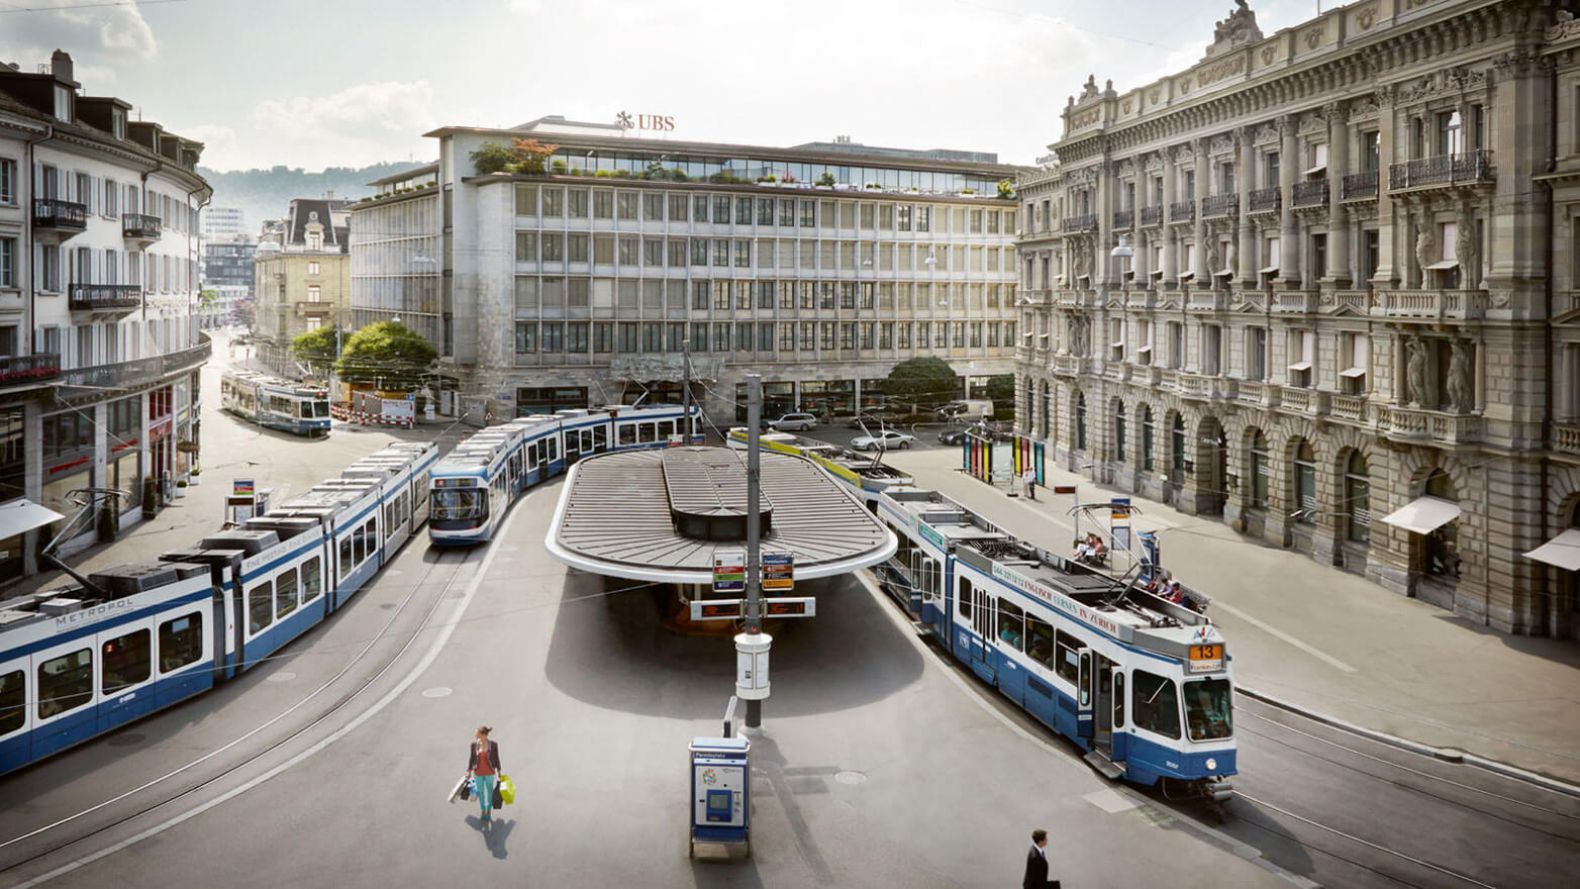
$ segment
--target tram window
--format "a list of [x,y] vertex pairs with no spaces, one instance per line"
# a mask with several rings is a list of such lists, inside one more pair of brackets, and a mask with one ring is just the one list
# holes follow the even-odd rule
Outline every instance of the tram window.
[[375,522],[371,519],[364,524],[362,531],[362,545],[363,549],[362,554],[358,561],[360,562],[364,559],[372,556],[376,550],[377,538],[375,526]]
[[538,462],[538,447],[536,443],[528,444],[527,453],[527,462],[529,466],[535,466]]
[[301,570],[302,590],[302,600],[304,604],[317,598],[322,592],[322,573],[321,569],[322,559],[316,556],[303,563]]
[[201,659],[203,647],[202,627],[204,622],[201,613],[196,612],[161,623],[159,627],[159,662],[161,674],[168,673],[195,662]]
[[656,441],[656,427],[654,423],[645,422],[638,425],[640,443],[650,443]]
[[79,650],[44,661],[38,668],[38,719],[47,719],[89,703],[93,697],[92,648],[84,648]]
[[558,455],[558,442],[556,438],[551,438],[547,441],[548,457],[550,461],[557,459]]
[[254,635],[273,624],[273,582],[259,583],[248,591],[249,607],[249,632]]
[[292,568],[281,573],[276,580],[276,614],[282,618],[296,609],[298,604],[297,594],[298,582],[298,577],[296,569]]
[[959,613],[962,618],[971,619],[971,608],[974,589],[973,584],[965,578],[961,578],[959,582],[958,595]]
[[658,432],[660,440],[667,441],[675,434],[675,425],[674,421],[667,420],[661,421],[658,425]]
[[607,445],[608,435],[607,427],[603,425],[599,425],[592,430],[592,438],[594,450],[600,452],[606,449]]
[[635,444],[637,440],[637,433],[636,424],[632,423],[627,423],[619,426],[618,431],[618,443],[622,446]]
[[1123,673],[1116,670],[1113,675],[1113,727],[1118,728],[1123,727],[1125,720],[1125,677]]
[[151,634],[149,630],[142,629],[104,642],[101,647],[101,689],[103,694],[110,695],[121,689],[147,680],[151,672]]
[[1172,680],[1139,670],[1135,670],[1133,684],[1132,717],[1137,728],[1145,729],[1172,738],[1180,738],[1179,705],[1175,686]]
[[1079,665],[1078,650],[1082,645],[1076,637],[1058,630],[1056,634],[1057,657],[1055,665],[1056,675],[1072,683],[1078,681],[1078,669]]
[[343,535],[339,541],[339,578],[342,582],[347,578],[354,566],[353,557],[353,539],[355,531]]
[[1201,741],[1228,738],[1232,733],[1232,721],[1231,686],[1227,679],[1206,679],[1184,683],[1187,723],[1191,740]]
[[1044,667],[1051,670],[1054,666],[1055,640],[1055,632],[1052,626],[1033,615],[1027,615],[1025,619],[1027,635],[1026,652],[1029,657]]
[[269,396],[268,401],[268,408],[271,412],[287,416],[294,416],[291,403],[287,398],[276,396]]
[[0,737],[9,734],[21,728],[26,722],[25,709],[26,698],[25,689],[25,672],[20,669],[4,674],[0,674]]
[[1022,650],[1024,646],[1024,616],[1021,608],[1004,599],[1000,599],[998,606],[998,634],[1000,641],[1013,647],[1017,650]]

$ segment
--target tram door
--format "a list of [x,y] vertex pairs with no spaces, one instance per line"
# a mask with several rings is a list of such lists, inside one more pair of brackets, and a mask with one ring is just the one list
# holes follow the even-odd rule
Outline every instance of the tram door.
[[1095,664],[1095,728],[1093,740],[1094,749],[1101,751],[1105,756],[1111,756],[1113,721],[1113,699],[1114,695],[1113,676],[1114,662],[1100,655],[1094,654]]

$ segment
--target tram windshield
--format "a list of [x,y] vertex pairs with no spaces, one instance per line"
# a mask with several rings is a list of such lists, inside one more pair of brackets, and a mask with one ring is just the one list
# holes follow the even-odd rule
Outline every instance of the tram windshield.
[[438,520],[475,520],[485,518],[488,512],[487,508],[488,504],[487,489],[481,488],[471,489],[437,489],[432,492],[431,518]]
[[304,401],[299,403],[300,417],[304,419],[321,418],[330,416],[328,402],[324,400],[314,400],[312,401]]
[[1228,679],[1207,679],[1185,683],[1185,700],[1188,729],[1192,740],[1203,741],[1227,738],[1232,735],[1231,685]]

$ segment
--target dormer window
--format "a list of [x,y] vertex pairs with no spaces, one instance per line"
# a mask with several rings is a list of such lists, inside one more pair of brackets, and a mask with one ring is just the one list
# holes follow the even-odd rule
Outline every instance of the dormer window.
[[112,112],[112,132],[115,138],[120,139],[124,139],[126,135],[126,120],[124,111],[117,109]]
[[72,90],[68,87],[57,84],[54,88],[54,115],[58,120],[68,122],[72,121],[72,110],[71,106]]

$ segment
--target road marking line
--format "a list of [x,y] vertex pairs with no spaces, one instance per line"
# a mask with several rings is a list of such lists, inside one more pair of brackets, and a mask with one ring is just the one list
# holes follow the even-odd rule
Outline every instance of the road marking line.
[[[454,611],[453,617],[441,623],[432,643],[418,664],[392,689],[370,707],[346,725],[272,769],[200,805],[91,854],[16,885],[15,889],[27,889],[56,879],[138,844],[247,792],[305,761],[355,730],[401,696],[437,658],[451,636],[485,577],[498,549],[491,545]],[[511,512],[496,537],[496,542],[507,535],[516,517],[527,511],[521,508],[528,498],[524,497]]]
[[1356,668],[1282,631],[1239,609],[1225,603],[1221,600],[1214,600],[1211,606],[1215,609],[1225,611],[1239,619],[1317,658],[1342,671],[1352,673],[1358,672]]

